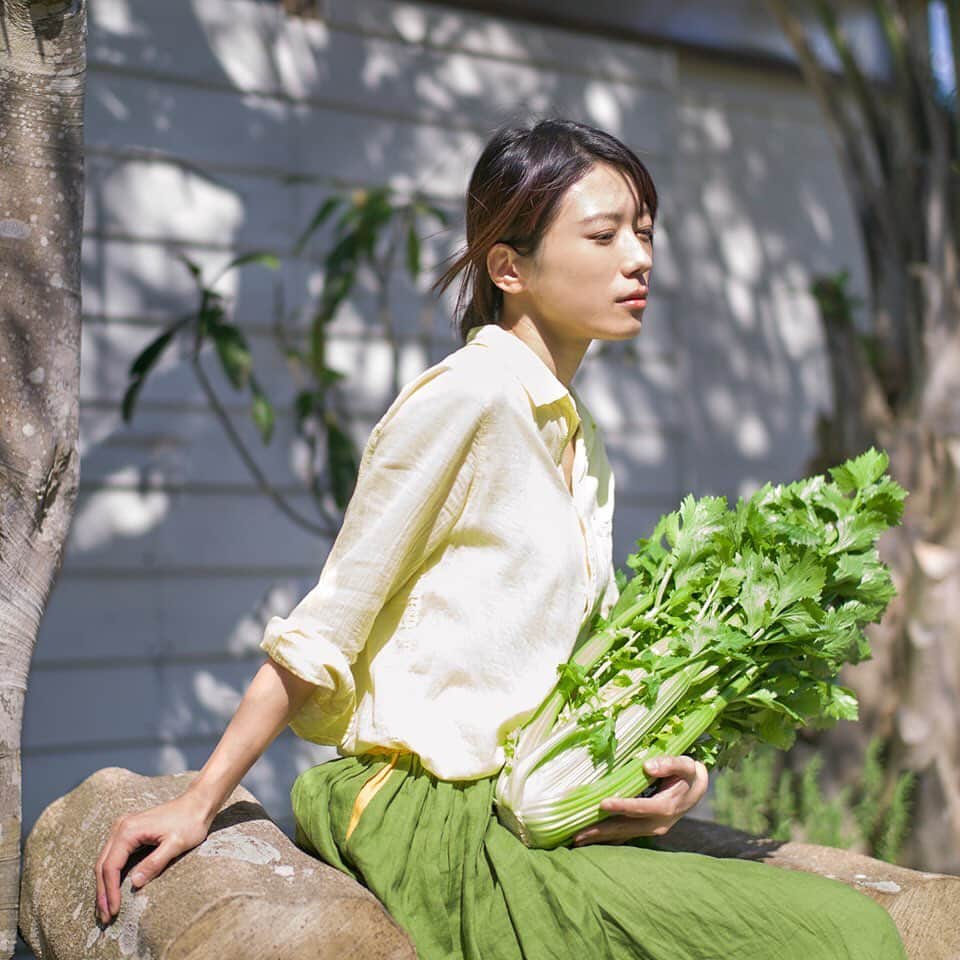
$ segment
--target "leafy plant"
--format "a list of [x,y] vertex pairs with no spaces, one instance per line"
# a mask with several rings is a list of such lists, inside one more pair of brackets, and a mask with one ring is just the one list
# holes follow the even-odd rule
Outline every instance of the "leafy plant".
[[[380,316],[394,353],[394,392],[398,392],[398,351],[387,298],[394,257],[402,245],[407,271],[415,281],[421,270],[420,220],[431,217],[446,225],[447,213],[419,197],[397,202],[389,186],[330,195],[319,207],[294,245],[293,255],[302,255],[310,238],[335,214],[330,247],[323,260],[324,283],[309,323],[305,346],[295,340],[279,317],[275,324],[276,343],[302,384],[294,399],[294,432],[306,443],[310,454],[310,489],[321,509],[323,492],[315,466],[324,440],[332,495],[339,509],[345,509],[355,485],[358,457],[347,429],[328,400],[328,391],[343,381],[345,374],[329,365],[326,358],[327,327],[355,287],[359,271],[365,264],[373,270],[380,298]],[[198,309],[177,319],[149,343],[132,362],[122,405],[123,420],[130,421],[147,378],[180,335],[191,338],[190,361],[208,401],[228,437],[261,488],[292,521],[312,532],[329,536],[333,531],[300,514],[270,483],[231,422],[201,364],[200,353],[208,343],[213,343],[222,372],[233,389],[250,392],[250,415],[264,444],[271,442],[276,422],[276,411],[255,374],[253,356],[243,331],[227,319],[223,296],[214,288],[226,272],[254,263],[276,270],[281,262],[278,253],[257,250],[232,259],[215,277],[207,279],[198,265],[182,254],[177,254],[196,282]]]
[[884,797],[883,740],[874,736],[867,747],[858,784],[846,786],[828,796],[821,782],[822,754],[814,754],[798,774],[790,769],[785,755],[781,766],[774,748],[762,744],[741,760],[739,766],[718,773],[713,782],[712,808],[715,821],[781,841],[797,840],[843,848],[855,847],[867,854],[896,864],[909,829],[910,797],[916,778],[912,771],[900,773],[890,797]]
[[[794,743],[797,727],[824,728],[857,716],[856,695],[836,681],[842,666],[871,656],[863,625],[879,621],[896,589],[876,549],[880,533],[900,522],[906,491],[886,474],[887,454],[872,448],[830,470],[832,481],[820,475],[784,485],[769,484],[728,510],[725,497],[685,497],[678,510],[662,516],[649,538],[637,540],[637,551],[626,558],[634,578],[616,572],[621,595],[607,615],[587,624],[570,660],[558,667],[558,684],[528,721],[507,738],[507,762],[497,784],[497,810],[504,823],[531,846],[557,846],[583,827],[607,816],[597,805],[605,797],[638,795],[653,782],[643,765],[654,755],[688,753],[710,765],[731,765],[761,742],[786,750]],[[827,810],[821,811],[826,829],[836,829]]]

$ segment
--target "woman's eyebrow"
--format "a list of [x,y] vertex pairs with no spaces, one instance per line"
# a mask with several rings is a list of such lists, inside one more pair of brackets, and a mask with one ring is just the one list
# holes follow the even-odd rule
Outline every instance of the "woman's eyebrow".
[[[605,219],[619,221],[621,217],[620,213],[616,211],[612,212],[602,212],[596,213],[584,218],[579,221],[582,224],[586,224]],[[646,225],[652,226],[652,220]]]

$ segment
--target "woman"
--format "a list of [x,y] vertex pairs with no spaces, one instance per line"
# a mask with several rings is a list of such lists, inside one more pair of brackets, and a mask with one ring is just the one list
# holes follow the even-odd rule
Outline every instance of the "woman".
[[570,847],[531,851],[498,822],[491,801],[506,734],[533,712],[596,611],[605,614],[619,596],[610,553],[614,482],[594,419],[570,384],[591,340],[628,340],[640,332],[652,266],[657,193],[644,164],[614,136],[563,119],[497,131],[474,168],[467,195],[467,248],[435,285],[442,290],[463,273],[457,308],[462,346],[407,384],[371,433],[341,530],[316,585],[287,617],[269,621],[261,645],[268,655],[208,763],[181,798],[117,822],[96,864],[99,910],[104,920],[119,909],[119,872],[140,843],[158,844],[131,879],[142,886],[174,857],[202,841],[220,804],[285,724],[307,740],[338,745],[343,756],[301,773],[292,790],[297,844],[367,885],[409,933],[421,958],[707,958],[711,957],[891,960],[906,957],[894,924],[879,904],[836,881],[750,862],[650,849],[644,838],[665,833],[707,790],[707,771],[689,756],[661,758],[656,795],[605,801],[606,818],[581,832]]

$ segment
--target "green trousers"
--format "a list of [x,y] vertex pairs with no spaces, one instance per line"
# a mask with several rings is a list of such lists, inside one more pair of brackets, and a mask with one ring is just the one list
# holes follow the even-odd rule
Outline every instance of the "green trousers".
[[755,862],[652,849],[642,843],[531,850],[498,822],[493,807],[495,777],[471,781],[438,781],[412,754],[345,757],[312,767],[298,777],[291,791],[297,846],[355,878],[372,891],[411,938],[421,960],[593,960],[637,958],[655,960],[906,960],[906,953],[892,919],[876,901],[838,881]]

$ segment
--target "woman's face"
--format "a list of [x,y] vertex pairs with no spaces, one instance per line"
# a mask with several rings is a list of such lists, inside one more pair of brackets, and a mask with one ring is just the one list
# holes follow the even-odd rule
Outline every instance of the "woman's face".
[[515,259],[515,268],[522,282],[511,296],[505,296],[504,314],[525,312],[558,339],[589,340],[622,340],[638,335],[646,301],[624,302],[623,298],[640,291],[645,298],[653,262],[653,224],[647,209],[638,210],[632,183],[618,168],[598,162],[561,199],[555,219],[544,234],[536,254]]

